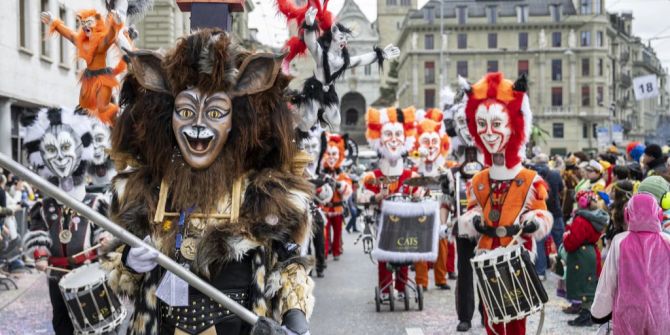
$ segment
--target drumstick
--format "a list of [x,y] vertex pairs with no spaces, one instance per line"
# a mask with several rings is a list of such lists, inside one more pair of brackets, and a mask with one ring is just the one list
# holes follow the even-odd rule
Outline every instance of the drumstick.
[[61,268],[50,266],[46,266],[46,269],[54,270],[64,272],[71,272],[71,270]]
[[72,256],[72,258],[75,258],[82,255],[99,248],[101,247],[101,244],[97,244],[89,248],[84,250]]

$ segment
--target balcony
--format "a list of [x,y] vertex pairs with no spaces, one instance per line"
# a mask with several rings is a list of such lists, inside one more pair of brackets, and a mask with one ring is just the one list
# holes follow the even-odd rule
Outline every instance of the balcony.
[[610,113],[608,109],[600,106],[594,107],[579,107],[579,108],[572,106],[547,106],[534,111],[534,115],[541,118],[558,118],[577,117],[583,120],[587,120],[591,121],[598,120],[606,120],[610,118]]

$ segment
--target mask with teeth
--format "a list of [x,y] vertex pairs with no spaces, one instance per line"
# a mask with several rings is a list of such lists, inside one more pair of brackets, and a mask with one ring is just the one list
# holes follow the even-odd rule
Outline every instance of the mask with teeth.
[[212,94],[204,94],[195,88],[184,90],[178,94],[175,101],[175,111],[172,117],[172,127],[181,153],[186,163],[196,170],[206,169],[215,161],[227,140],[232,124],[231,110],[232,106],[230,97],[225,92],[216,92]]
[[59,124],[61,125],[54,125],[49,127],[44,135],[40,144],[40,152],[45,165],[54,175],[61,179],[71,176],[80,164],[82,152],[82,144],[80,139],[71,127],[67,125]]

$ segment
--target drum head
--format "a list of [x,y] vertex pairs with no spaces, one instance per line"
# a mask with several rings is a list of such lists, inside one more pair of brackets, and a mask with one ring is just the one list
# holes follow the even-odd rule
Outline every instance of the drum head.
[[104,282],[106,274],[101,268],[99,263],[92,263],[80,267],[73,270],[64,276],[59,283],[60,289],[69,290],[74,290],[97,283]]

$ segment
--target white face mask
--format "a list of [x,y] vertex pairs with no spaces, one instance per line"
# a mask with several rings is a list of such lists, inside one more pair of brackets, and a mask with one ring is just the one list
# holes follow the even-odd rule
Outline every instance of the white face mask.
[[505,106],[497,102],[485,103],[479,105],[475,115],[477,126],[477,133],[489,153],[493,154],[498,153],[503,153],[511,135],[511,130],[509,126],[509,117],[505,110]]
[[435,162],[438,158],[440,154],[441,144],[441,140],[439,134],[436,132],[425,132],[419,136],[419,148],[423,155],[423,161],[426,163],[430,163]]
[[97,122],[93,125],[91,133],[93,140],[92,144],[94,153],[93,154],[93,163],[96,165],[101,165],[105,163],[108,157],[106,150],[111,147],[110,136],[110,129],[101,123]]
[[457,134],[463,143],[468,146],[474,146],[474,141],[471,135],[470,135],[467,123],[464,105],[463,108],[459,108],[455,116],[455,123]]
[[305,151],[312,157],[314,163],[318,160],[318,157],[320,149],[320,137],[318,136],[311,136],[303,140],[303,143]]
[[44,135],[40,144],[40,150],[42,158],[46,166],[53,174],[62,179],[72,175],[80,163],[81,155],[81,140],[75,135],[73,129],[66,125],[60,125],[56,126],[51,126]]
[[394,160],[401,158],[403,153],[405,152],[405,137],[403,125],[398,122],[390,122],[383,125],[381,131],[381,136],[380,140],[382,145],[382,156],[387,159]]
[[340,154],[339,149],[335,146],[329,146],[326,150],[324,164],[325,167],[332,169],[336,168],[336,166],[340,158]]

